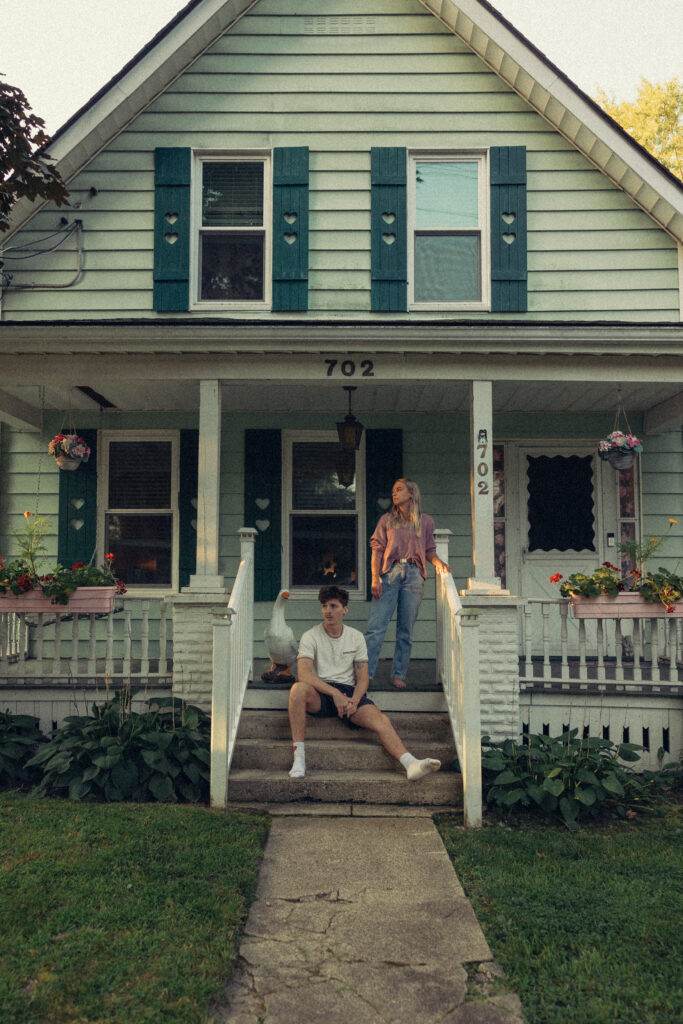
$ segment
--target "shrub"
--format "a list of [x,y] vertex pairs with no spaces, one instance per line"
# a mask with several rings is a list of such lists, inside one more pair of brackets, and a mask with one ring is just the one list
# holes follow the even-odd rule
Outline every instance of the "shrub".
[[209,800],[210,718],[206,713],[175,698],[155,698],[147,702],[148,710],[136,713],[130,709],[131,693],[92,707],[92,716],[69,717],[51,740],[28,763],[41,769],[42,779],[33,791],[35,796],[54,795],[78,799],[109,801],[131,800],[136,801],[197,802]]
[[615,813],[624,818],[636,808],[641,808],[653,802],[657,785],[656,773],[638,773],[621,761],[634,762],[640,759],[638,751],[644,749],[634,744],[616,744],[601,738],[578,738],[578,728],[554,738],[535,734],[527,735],[521,744],[512,740],[494,742],[484,736],[482,762],[484,791],[487,804],[501,812],[524,809],[548,816],[559,817],[571,829],[577,828],[580,821],[606,813]]
[[40,744],[46,741],[39,727],[39,720],[32,716],[15,714],[7,710],[0,713],[0,789],[23,787],[35,781],[35,773],[27,768],[27,763],[35,754]]

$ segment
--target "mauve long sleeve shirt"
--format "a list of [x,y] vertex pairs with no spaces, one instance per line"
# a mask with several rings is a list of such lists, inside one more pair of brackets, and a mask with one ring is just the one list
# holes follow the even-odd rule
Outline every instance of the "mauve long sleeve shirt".
[[409,559],[417,563],[424,579],[427,574],[426,565],[436,553],[436,546],[434,538],[434,524],[431,516],[423,514],[421,520],[421,531],[419,537],[411,525],[396,525],[389,522],[390,513],[385,513],[380,518],[369,542],[372,549],[381,552],[382,556],[380,570],[381,575],[386,573],[394,563],[404,558]]

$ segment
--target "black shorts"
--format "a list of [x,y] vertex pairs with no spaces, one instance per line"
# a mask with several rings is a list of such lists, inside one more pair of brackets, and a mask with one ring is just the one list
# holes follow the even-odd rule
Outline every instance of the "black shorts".
[[[323,718],[332,717],[339,717],[338,712],[331,695],[318,691],[321,701],[321,709],[317,712],[306,712],[314,717],[319,717]],[[352,697],[355,688],[352,686],[332,681],[326,681],[328,682],[347,697]],[[361,698],[358,704],[358,708],[367,705],[375,706],[373,701],[364,694]],[[361,728],[345,716],[341,720],[350,728]]]

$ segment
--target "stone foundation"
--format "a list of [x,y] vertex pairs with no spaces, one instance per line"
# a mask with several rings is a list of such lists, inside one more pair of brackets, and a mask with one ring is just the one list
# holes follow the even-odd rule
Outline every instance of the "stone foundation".
[[192,592],[188,589],[169,600],[173,607],[173,638],[174,650],[173,673],[173,689],[174,695],[209,712],[211,708],[213,667],[213,616],[226,614],[230,591],[204,593]]
[[482,735],[488,735],[496,741],[508,738],[518,739],[520,731],[519,682],[518,661],[518,608],[525,603],[523,598],[487,595],[472,595],[470,591],[462,595],[463,607],[478,614],[481,726]]

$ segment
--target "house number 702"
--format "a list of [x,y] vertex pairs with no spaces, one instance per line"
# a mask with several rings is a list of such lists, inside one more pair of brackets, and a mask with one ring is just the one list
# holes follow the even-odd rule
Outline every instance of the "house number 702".
[[[325,359],[324,361],[327,365],[327,377],[333,376],[337,367],[341,374],[347,377],[355,376],[357,369],[356,363],[352,360],[348,359],[341,362],[335,359]],[[360,375],[364,377],[370,377],[374,376],[374,363],[368,359],[364,359],[360,364]]]
[[[476,449],[480,460],[476,465],[476,472],[479,477],[487,477],[489,470],[488,464],[485,460],[488,446],[487,444],[477,444]],[[479,479],[477,482],[477,490],[480,495],[489,495],[489,486],[487,480]]]

